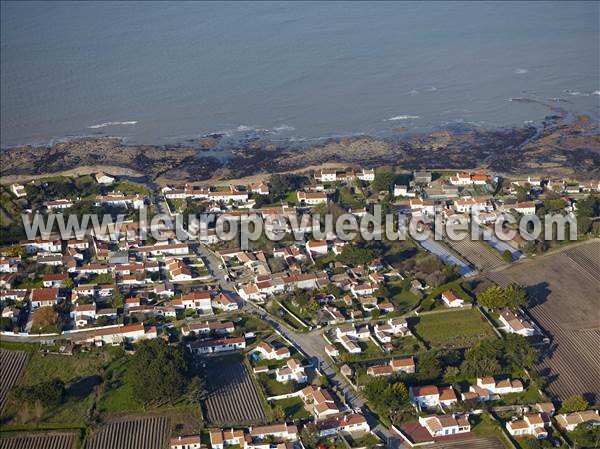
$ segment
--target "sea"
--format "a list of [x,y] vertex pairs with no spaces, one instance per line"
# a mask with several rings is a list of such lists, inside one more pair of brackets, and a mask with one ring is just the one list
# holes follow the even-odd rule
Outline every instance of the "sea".
[[[84,2],[1,2],[1,116],[0,145],[4,148],[25,144],[42,145],[69,138],[89,136],[118,136],[131,143],[175,145],[215,133],[244,138],[256,135],[276,141],[309,142],[331,137],[425,131],[455,124],[486,127],[506,127],[541,122],[554,105],[575,114],[587,114],[598,121],[600,97],[600,2],[275,2]],[[536,102],[513,101],[530,98]]]

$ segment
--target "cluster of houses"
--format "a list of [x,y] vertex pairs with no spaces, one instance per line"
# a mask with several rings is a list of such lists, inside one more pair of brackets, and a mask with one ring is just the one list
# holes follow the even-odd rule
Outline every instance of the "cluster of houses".
[[[387,319],[385,322],[379,322],[372,324],[357,325],[351,322],[337,327],[333,333],[333,337],[345,351],[351,354],[359,354],[362,352],[361,343],[370,340],[386,352],[390,352],[394,350],[393,339],[412,335],[408,327],[406,319],[399,317]],[[326,347],[326,351],[333,357],[335,352],[331,349]]]
[[[296,425],[284,422],[269,425],[250,427],[246,429],[236,429],[232,428],[224,429],[208,429],[210,449],[225,449],[232,446],[243,449],[291,449],[299,446],[294,445],[299,441],[300,433]],[[354,436],[361,436],[370,432],[371,428],[362,414],[353,412],[322,420],[316,422],[318,436],[323,437],[339,434]],[[171,439],[171,449],[198,449],[206,447],[201,443],[201,435],[181,436]]]
[[255,374],[265,373],[274,375],[276,381],[283,383],[292,382],[299,384],[303,384],[308,381],[308,377],[305,368],[297,358],[291,357],[290,349],[287,346],[278,344],[276,347],[267,341],[260,341],[250,352],[255,359],[270,361],[285,361],[285,364],[273,370],[269,370],[268,365],[261,365],[255,366],[253,370]]

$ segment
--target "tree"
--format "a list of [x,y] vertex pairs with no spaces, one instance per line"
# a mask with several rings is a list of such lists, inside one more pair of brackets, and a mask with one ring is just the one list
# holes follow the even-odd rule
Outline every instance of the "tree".
[[508,334],[503,342],[503,349],[501,350],[504,360],[503,364],[507,369],[509,371],[516,371],[523,368],[526,369],[530,369],[536,363],[538,355],[537,351],[532,347],[529,344],[526,338],[517,334]]
[[34,403],[38,401],[47,406],[59,405],[62,401],[65,393],[65,385],[63,381],[59,379],[53,379],[48,381],[40,383],[34,385],[18,387],[15,393],[17,398],[21,401],[30,403]]
[[505,250],[502,254],[502,258],[505,262],[510,263],[513,261],[512,252],[511,254],[510,250]]
[[600,447],[600,426],[594,425],[594,423],[586,422],[578,425],[569,435],[570,439],[573,441],[575,449],[596,448]]
[[427,352],[419,358],[419,362],[417,366],[417,375],[420,380],[425,381],[433,381],[437,379],[441,376],[441,365],[440,361],[439,356],[436,352]]
[[468,377],[474,377],[491,376],[497,374],[501,371],[501,367],[498,355],[498,340],[486,339],[488,340],[481,340],[474,346],[465,352],[465,357],[460,369],[463,374]]
[[513,309],[526,306],[528,302],[528,296],[527,292],[525,288],[515,283],[510,283],[504,290],[504,296],[506,300],[506,307]]
[[357,266],[358,265],[363,265],[369,262],[373,259],[374,255],[374,251],[368,248],[363,248],[353,245],[348,244],[344,246],[342,253],[338,257],[339,261],[347,265]]
[[280,406],[276,406],[274,410],[274,416],[276,421],[283,421],[286,417],[286,413],[284,409]]
[[542,444],[538,439],[531,437],[527,437],[519,440],[519,444],[522,449],[541,449],[543,448]]
[[529,196],[529,189],[525,187],[521,186],[517,186],[517,191],[516,193],[517,201],[522,202],[528,200]]
[[579,395],[574,395],[563,401],[560,411],[562,413],[571,413],[586,410],[589,406],[588,402],[583,396]]
[[205,379],[199,376],[194,376],[191,380],[188,386],[188,391],[191,398],[194,402],[199,402],[206,399],[207,391]]
[[317,428],[314,423],[306,424],[301,432],[301,438],[302,442],[306,447],[311,448],[315,448],[319,438],[319,433]]
[[394,187],[395,176],[392,172],[388,171],[381,171],[376,174],[375,179],[372,184],[372,187],[375,192],[384,191],[390,191]]
[[141,342],[131,360],[131,372],[136,373],[131,380],[134,396],[141,402],[145,403],[170,401],[175,399],[185,392],[186,384],[187,365],[181,350],[168,345],[164,340],[154,339]]
[[118,287],[115,286],[112,296],[111,300],[111,304],[113,308],[118,308],[116,309],[123,307],[123,297]]
[[489,309],[496,309],[501,308],[506,306],[507,300],[504,290],[498,286],[492,286],[481,292],[477,297],[477,302],[481,305]]
[[460,375],[460,369],[457,367],[453,366],[449,366],[445,369],[443,379],[445,383],[449,383],[451,384],[457,381],[457,380]]

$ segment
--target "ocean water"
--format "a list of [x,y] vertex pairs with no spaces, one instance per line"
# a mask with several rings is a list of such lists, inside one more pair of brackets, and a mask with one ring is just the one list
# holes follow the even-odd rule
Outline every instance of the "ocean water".
[[1,2],[1,147],[30,143],[40,144],[67,137],[91,135],[121,136],[132,142],[173,144],[217,131],[239,136],[259,132],[273,139],[307,140],[360,133],[380,134],[400,126],[415,132],[458,122],[493,128],[540,121],[550,110],[538,104],[509,101],[513,98],[532,98],[556,104],[571,111],[599,117],[599,2],[530,2],[317,3],[239,2],[214,3],[106,2]]

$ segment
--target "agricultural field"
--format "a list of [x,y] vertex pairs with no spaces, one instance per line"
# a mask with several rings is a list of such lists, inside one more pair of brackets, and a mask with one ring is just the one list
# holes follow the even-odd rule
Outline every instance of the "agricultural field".
[[104,426],[94,433],[86,446],[86,449],[163,449],[168,446],[168,442],[170,437],[170,424],[168,418],[158,416],[156,417],[147,417],[136,419],[130,419],[112,422]]
[[15,351],[0,349],[0,366],[2,369],[2,374],[0,377],[0,412],[2,411],[7,400],[8,394],[10,390],[18,381],[23,371],[27,358],[27,353],[23,351]]
[[445,241],[451,248],[459,254],[471,264],[481,271],[486,271],[495,269],[505,264],[505,262],[501,259],[500,254],[485,242],[483,241],[473,241],[467,238],[459,241],[454,241],[447,239]]
[[208,394],[204,404],[204,414],[206,421],[214,425],[240,425],[264,422],[267,418],[263,405],[264,399],[261,395],[243,360],[243,356],[236,354],[211,358],[206,360],[205,374],[207,381]]
[[70,433],[45,433],[47,434],[29,435],[20,435],[0,438],[0,449],[73,449],[76,439],[74,434]]
[[495,335],[491,326],[476,308],[468,308],[466,309],[438,312],[423,314],[418,317],[413,317],[408,320],[409,326],[417,336],[421,338],[430,348],[462,348],[471,346],[476,342],[484,338],[492,337]]
[[437,443],[427,446],[428,448],[435,449],[505,449],[505,446],[497,436],[489,437],[468,437],[464,439],[449,442]]
[[497,272],[488,274],[489,279],[503,286],[511,282],[516,282],[527,287],[530,294],[531,304],[528,310],[530,314],[545,331],[551,339],[551,343],[542,354],[542,359],[537,368],[538,372],[549,380],[546,390],[556,399],[563,400],[572,395],[579,394],[583,395],[592,403],[600,404],[600,360],[597,356],[597,350],[600,346],[600,311],[597,306],[600,295],[600,240],[595,240],[575,247],[546,254]]

